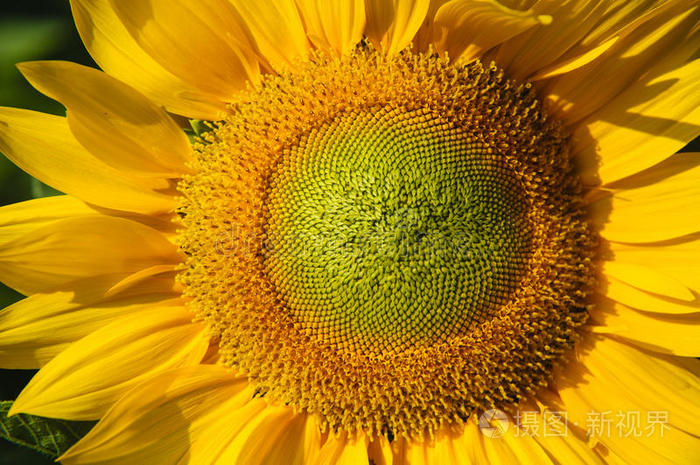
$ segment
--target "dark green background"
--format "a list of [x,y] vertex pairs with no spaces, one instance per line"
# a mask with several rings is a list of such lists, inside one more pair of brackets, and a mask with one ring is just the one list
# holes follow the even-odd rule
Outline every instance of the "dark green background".
[[[67,60],[95,66],[82,44],[73,24],[68,0],[22,0],[18,1],[0,1],[0,106],[20,107],[55,114],[66,114],[62,106],[34,90],[24,79],[14,65],[18,62],[32,60],[55,59]],[[0,206],[41,196],[51,195],[56,193],[17,168],[3,156],[0,156]],[[0,465],[39,465],[55,463],[31,450],[19,447],[0,439]],[[34,372],[21,370],[0,370],[0,400],[14,399]],[[19,299],[20,295],[0,284],[0,309]]]

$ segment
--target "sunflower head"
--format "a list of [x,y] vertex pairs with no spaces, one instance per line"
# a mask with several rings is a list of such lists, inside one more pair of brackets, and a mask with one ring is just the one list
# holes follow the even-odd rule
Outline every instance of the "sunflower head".
[[592,263],[594,239],[582,212],[579,182],[573,172],[560,124],[546,115],[530,86],[508,80],[495,65],[456,66],[439,56],[406,52],[390,59],[368,46],[339,59],[318,55],[299,70],[272,76],[250,91],[196,147],[196,174],[181,181],[183,226],[179,244],[189,260],[179,276],[194,312],[214,329],[226,364],[245,371],[262,394],[318,415],[330,430],[420,437],[468,418],[475,410],[513,404],[546,382],[552,367],[573,344],[575,331],[586,319],[586,298],[593,282]]
[[[100,422],[59,460],[66,465],[304,465],[629,464],[694,465],[700,452],[699,410],[686,400],[700,393],[697,333],[700,248],[698,238],[699,154],[673,154],[700,133],[700,7],[689,0],[633,1],[429,0],[205,0],[71,0],[77,27],[102,71],[64,62],[36,62],[19,66],[32,84],[67,107],[66,118],[0,108],[0,149],[29,173],[67,194],[0,208],[0,279],[29,297],[0,312],[0,363],[9,368],[41,368],[8,412]],[[607,412],[615,416],[616,426],[600,431]],[[640,421],[636,431],[623,430],[622,419]],[[182,125],[207,128],[187,138]],[[667,409],[660,436],[653,431]],[[601,426],[588,420],[597,410]]]

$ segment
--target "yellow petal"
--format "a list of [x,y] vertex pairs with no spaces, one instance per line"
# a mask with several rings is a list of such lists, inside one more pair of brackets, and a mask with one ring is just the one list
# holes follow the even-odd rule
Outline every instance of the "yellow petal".
[[410,44],[423,22],[430,6],[430,0],[365,0],[366,8],[367,22],[365,34],[379,50],[383,50],[390,55],[398,53]]
[[[585,47],[575,47],[585,40],[587,35],[597,22],[601,21],[608,5],[602,1],[562,0],[564,1],[545,1],[537,2],[532,5],[532,12],[537,15],[547,15],[552,17],[552,22],[546,27],[534,27],[513,39],[509,39],[499,46],[495,53],[489,53],[486,59],[492,59],[507,71],[510,76],[522,81],[529,80],[532,75],[541,73],[544,68],[559,68],[566,61],[572,64],[571,58],[575,56],[583,57],[592,50],[597,48],[596,44]],[[512,8],[524,9],[524,5],[517,5]],[[577,53],[572,53],[574,48],[578,48]]]
[[202,464],[214,465],[219,464],[226,465],[235,463],[232,459],[226,456],[226,452],[231,452],[230,444],[241,432],[246,426],[264,414],[268,406],[263,399],[257,398],[242,404],[242,394],[238,394],[239,399],[229,412],[220,411],[217,417],[212,414],[208,416],[208,423],[197,428],[191,435],[189,439],[188,450],[177,463],[177,465]]
[[606,10],[610,10],[608,2],[597,0],[592,1],[572,0],[552,0],[533,3],[532,12],[536,15],[550,15],[553,21],[546,27],[534,27],[512,39],[506,41],[498,47],[496,53],[490,53],[486,59],[493,59],[500,66],[506,70],[511,77],[522,81],[533,80],[533,75],[554,75],[566,73],[593,61],[612,45],[609,39],[600,44],[596,43],[578,46],[587,36],[592,28],[603,19]]
[[607,448],[600,443],[596,442],[595,448],[600,454],[604,459],[606,465],[628,465],[632,462],[630,462],[623,460],[616,454],[611,450]]
[[228,425],[229,429],[240,429],[241,422],[236,420],[236,416],[244,405],[251,403],[253,392],[244,378],[237,377],[225,368],[213,365],[200,365],[169,370],[137,386],[124,395],[89,433],[57,460],[66,465],[89,464],[115,465],[124,464],[173,465],[186,456],[190,442],[214,422],[221,426]]
[[[292,465],[305,465],[313,462],[320,452],[321,446],[320,426],[316,420],[306,414],[296,414],[284,427],[277,435],[274,443],[263,447],[268,450],[263,454],[262,449],[255,449],[255,442],[245,445],[242,451],[244,453],[248,451],[252,454],[257,450],[261,452],[260,458],[241,461],[241,465],[275,465],[281,463]],[[265,433],[261,430],[256,430],[250,439],[259,439],[258,433]],[[289,406],[279,407],[290,411]],[[246,457],[242,453],[239,458]]]
[[[638,463],[641,456],[645,463],[672,465],[693,465],[700,454],[700,441],[695,437],[700,431],[697,420],[700,408],[694,400],[700,395],[700,360],[674,357],[655,356],[604,336],[590,336],[582,347],[577,360],[569,364],[561,375],[555,379],[563,405],[567,412],[569,420],[588,429],[593,441],[598,440],[621,458],[631,463]],[[634,413],[639,412],[641,434],[636,436]],[[611,422],[609,430],[598,427],[606,417]]]
[[[647,82],[655,77],[683,66],[689,60],[697,46],[699,32],[695,27],[700,16],[700,8],[690,2],[665,2],[646,11],[642,8],[638,8],[637,18],[617,33],[621,37],[601,57],[588,65],[540,84],[541,92],[546,98],[550,111],[569,125],[573,125],[607,105],[620,94],[642,78]],[[660,95],[666,87],[657,87],[645,90],[644,100],[649,100],[651,91],[655,90]],[[617,115],[621,116],[625,109],[619,107]],[[588,140],[578,140],[579,144],[587,144]],[[635,100],[637,104],[643,104],[642,100]]]
[[606,185],[600,190],[608,190],[617,191],[625,189],[635,189],[659,183],[690,170],[697,168],[700,164],[700,152],[681,152],[670,155],[660,162],[651,167],[618,181],[613,182]]
[[514,463],[526,465],[554,465],[554,463],[541,446],[535,440],[533,436],[519,432],[517,427],[511,418],[510,424],[506,425],[502,425],[494,424],[502,431],[499,436],[491,437],[483,435],[482,444],[484,454],[487,458],[487,463]]
[[336,437],[331,434],[321,449],[318,457],[316,461],[311,463],[318,465],[369,465],[368,448],[368,438],[360,433],[356,439],[350,439],[344,434],[340,437]]
[[165,191],[171,188],[170,182],[162,179],[133,177],[114,169],[92,155],[80,145],[70,131],[65,118],[26,110],[7,108],[0,108],[0,152],[4,153],[10,160],[32,176],[61,191],[74,196],[86,202],[108,208],[149,214],[169,211],[174,208],[175,202],[173,196],[157,191]]
[[266,60],[275,70],[283,70],[290,67],[294,67],[295,61],[307,57],[309,46],[303,24],[294,0],[280,0],[273,2],[252,2],[248,0],[229,0],[241,16],[262,59]]
[[536,74],[528,80],[533,81],[547,79],[567,73],[580,68],[594,61],[610,49],[620,37],[616,36],[603,43],[595,47],[573,56],[569,58],[562,59],[549,66],[539,70]]
[[379,465],[403,465],[399,462],[395,462],[393,459],[393,453],[391,445],[386,437],[381,436],[369,442],[368,449],[368,455],[370,464]]
[[77,341],[42,368],[32,379],[13,404],[10,414],[23,413],[73,420],[92,420],[101,418],[115,401],[134,386],[168,369],[199,364],[209,345],[209,337],[205,335],[205,326],[192,323],[192,315],[184,306],[174,307],[159,307],[121,318]]
[[89,278],[70,284],[70,288],[46,294],[35,294],[16,303],[0,311],[0,367],[12,369],[36,369],[41,367],[77,340],[119,318],[130,315],[134,318],[137,313],[158,306],[181,305],[180,293],[173,290],[174,280],[172,276],[154,277],[134,285],[113,296],[105,296],[105,290],[115,278],[111,277]]
[[455,450],[455,445],[452,437],[446,436],[434,441],[426,442],[417,442],[404,440],[400,440],[398,444],[395,465],[433,465],[450,464],[471,465],[473,462],[463,457],[460,451]]
[[700,73],[700,61],[696,60],[688,64],[648,80],[640,80],[631,85],[620,95],[606,104],[600,111],[594,113],[579,125],[574,135],[574,154],[581,160],[597,160],[599,167],[592,167],[582,176],[590,183],[597,177],[603,184],[612,182],[646,169],[663,160],[682,148],[700,134],[700,83],[697,77]]
[[192,118],[211,120],[219,119],[225,110],[225,102],[220,100],[218,93],[208,93],[176,76],[158,63],[141,48],[131,36],[116,14],[110,0],[70,0],[71,6],[75,22],[83,42],[91,55],[102,69],[111,75],[137,89],[156,102],[166,107],[169,111]]
[[0,208],[0,243],[11,241],[22,237],[31,231],[38,229],[58,220],[76,217],[99,215],[117,216],[144,224],[169,235],[175,231],[176,226],[170,214],[151,216],[142,215],[121,211],[105,209],[87,204],[71,196],[63,195],[56,195],[7,205]]
[[[566,433],[562,435],[557,434],[553,435],[538,434],[534,436],[534,440],[547,452],[549,456],[554,458],[558,464],[573,465],[613,465],[608,461],[604,461],[598,453],[569,429],[567,429]],[[555,412],[559,416],[563,416],[564,412]]]
[[696,300],[694,294],[684,285],[670,276],[664,274],[652,268],[655,264],[650,262],[648,266],[626,263],[620,261],[616,258],[612,261],[604,262],[603,269],[605,275],[613,277],[617,279],[641,290],[689,302]]
[[0,245],[0,279],[9,286],[25,294],[51,290],[81,278],[120,274],[124,276],[155,265],[180,263],[181,259],[175,246],[160,233],[142,224],[121,218],[102,216],[88,216],[60,220],[30,233],[11,242]]
[[195,4],[181,0],[121,0],[112,4],[125,27],[140,46],[157,62],[166,69],[190,84],[218,97],[224,101],[229,100],[249,82],[257,81],[259,74],[258,62],[241,25],[229,3],[223,0],[200,0]]
[[688,240],[671,244],[639,246],[615,243],[609,243],[610,250],[614,255],[615,261],[647,267],[653,267],[658,273],[662,273],[683,284],[700,295],[700,275],[697,271],[697,265],[700,261],[700,240]]
[[362,38],[366,21],[364,0],[338,0],[331,2],[323,0],[296,0],[303,19],[308,39],[318,48],[333,51],[340,56],[350,53]]
[[[597,17],[595,23],[591,29],[587,31],[585,36],[574,46],[574,50],[578,51],[591,45],[599,44],[607,40],[612,36],[622,34],[632,30],[649,18],[658,15],[662,8],[667,7],[669,2],[662,0],[657,0],[649,1],[639,0],[615,3],[614,4],[604,0],[602,3],[605,11],[601,17]],[[687,5],[690,4],[685,0],[676,1],[677,4],[683,2]],[[586,3],[585,1],[578,0],[579,2]]]
[[497,0],[453,0],[444,4],[437,12],[434,19],[434,42],[438,53],[446,52],[452,60],[464,62],[477,57],[489,49],[536,26],[550,24],[551,16],[538,15],[532,10],[521,11],[512,9],[505,6]]
[[[700,201],[700,185],[697,181],[700,174],[700,166],[696,166],[672,175],[651,184],[627,189],[615,189],[611,198],[601,198],[592,207],[599,222],[603,220],[601,235],[610,241],[632,243],[657,242],[681,237],[700,231],[698,216]],[[694,154],[684,154],[683,157],[696,158]]]
[[178,177],[189,170],[184,166],[191,156],[191,148],[186,135],[162,108],[155,105],[139,92],[102,72],[91,68],[68,62],[24,62],[17,66],[31,84],[43,93],[57,100],[66,107],[68,124],[75,138],[96,157],[115,168],[147,176]]
[[431,0],[429,7],[422,24],[415,35],[413,42],[413,50],[419,52],[427,52],[433,44],[434,30],[434,19],[437,12],[441,6],[450,1],[451,0]]
[[[253,418],[244,423],[241,430],[214,463],[221,465],[235,464],[240,465],[275,465],[284,463],[286,465],[307,465],[312,463],[319,454],[321,437],[318,425],[315,421],[311,421],[306,414],[295,414],[290,406],[282,405],[278,406],[267,406]],[[209,441],[211,439],[203,436],[203,440]]]
[[628,285],[612,277],[606,277],[605,292],[606,297],[623,304],[636,309],[656,313],[681,314],[700,312],[700,300],[697,299],[692,302],[685,302],[657,296]]
[[7,242],[21,237],[31,231],[61,219],[79,216],[96,215],[100,213],[83,202],[73,197],[64,195],[58,195],[30,200],[0,207],[0,243]]
[[[155,265],[136,272],[129,275],[107,289],[105,293],[106,297],[121,293],[123,290],[128,289],[141,282],[152,279],[155,277],[170,274],[174,274],[177,270],[179,264],[166,264],[164,265]],[[173,283],[173,288],[179,290],[179,283]]]
[[477,419],[473,416],[465,423],[463,433],[453,439],[453,449],[458,463],[463,463],[467,465],[477,465],[489,463],[486,453],[484,441],[492,439],[486,437],[480,430],[477,425]]
[[591,328],[593,332],[614,335],[625,339],[640,347],[657,352],[682,356],[695,357],[700,355],[700,313],[694,313],[682,315],[670,315],[646,313],[634,310],[616,302],[605,302],[595,307],[591,314],[592,319],[598,325]]

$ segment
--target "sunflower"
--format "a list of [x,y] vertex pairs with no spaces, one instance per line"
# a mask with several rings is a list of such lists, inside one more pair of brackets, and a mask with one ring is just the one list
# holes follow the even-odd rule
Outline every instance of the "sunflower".
[[[40,368],[9,412],[100,422],[58,460],[65,464],[425,465],[508,464],[693,464],[700,456],[699,362],[700,154],[678,152],[700,134],[700,6],[692,0],[514,0],[276,0],[268,2],[245,0],[70,0],[75,21],[85,45],[103,71],[61,61],[22,63],[18,68],[35,88],[67,107],[66,118],[11,108],[0,108],[0,150],[24,171],[66,194],[0,208],[0,280],[28,297],[0,312],[0,362],[4,368]],[[186,125],[198,128],[188,139]]]

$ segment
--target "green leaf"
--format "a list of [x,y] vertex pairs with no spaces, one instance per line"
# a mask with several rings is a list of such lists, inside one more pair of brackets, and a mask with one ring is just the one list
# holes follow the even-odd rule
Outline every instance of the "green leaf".
[[18,414],[8,418],[7,413],[12,405],[12,401],[0,401],[0,437],[20,445],[28,447],[53,458],[60,456],[81,438],[94,426],[95,422],[79,421],[81,422],[59,420],[24,414]]
[[212,126],[206,121],[190,119],[189,122],[193,132],[197,136],[201,137],[203,133],[207,132],[212,130]]
[[207,121],[190,119],[188,121],[190,125],[190,128],[185,128],[184,131],[192,144],[197,143],[202,143],[206,144],[208,143],[205,139],[204,135],[208,132],[213,131],[214,127],[211,122]]

